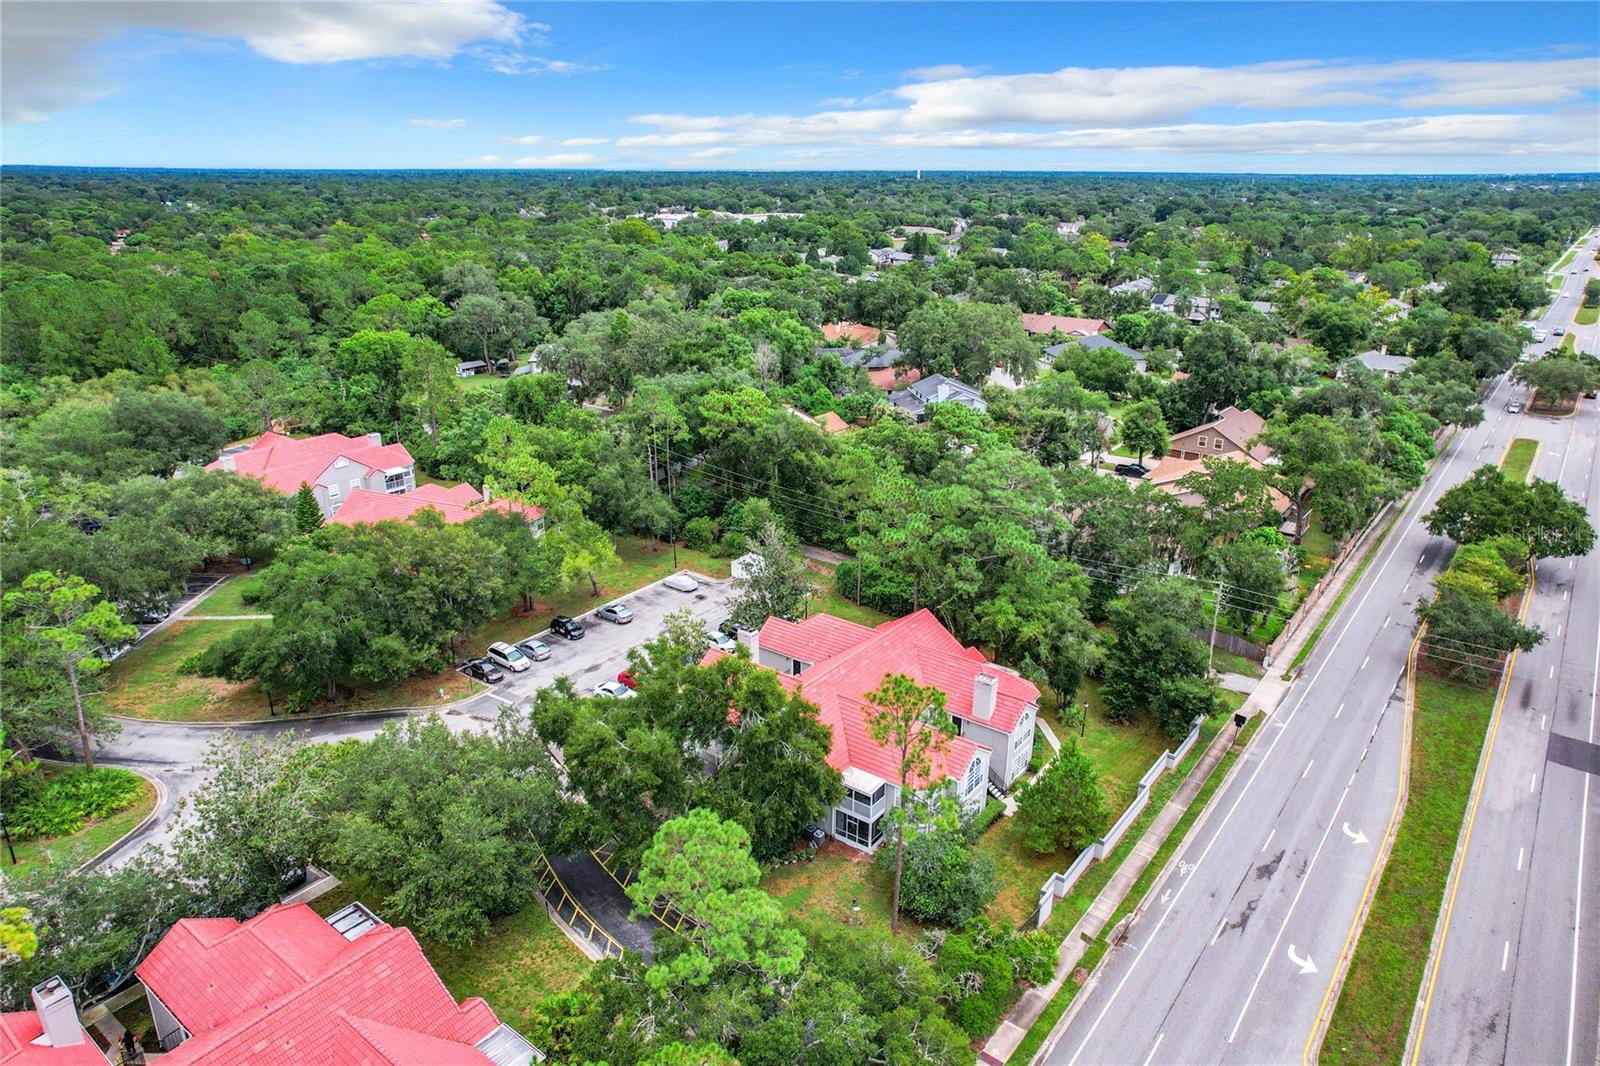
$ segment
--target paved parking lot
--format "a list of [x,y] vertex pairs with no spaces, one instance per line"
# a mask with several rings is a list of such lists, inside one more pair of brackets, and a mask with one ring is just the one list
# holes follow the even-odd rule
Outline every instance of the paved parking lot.
[[[502,706],[520,703],[565,675],[581,693],[588,694],[598,682],[614,679],[626,666],[628,650],[659,637],[666,615],[686,609],[711,629],[728,616],[733,593],[731,581],[711,579],[695,574],[701,588],[692,593],[679,592],[656,582],[619,599],[633,611],[634,621],[624,626],[596,619],[592,611],[577,618],[588,632],[580,641],[569,641],[544,631],[520,635],[518,640],[533,634],[552,647],[552,656],[521,673],[506,672],[506,680],[452,708],[482,718],[497,717]],[[488,649],[474,648],[470,653],[478,657]]]

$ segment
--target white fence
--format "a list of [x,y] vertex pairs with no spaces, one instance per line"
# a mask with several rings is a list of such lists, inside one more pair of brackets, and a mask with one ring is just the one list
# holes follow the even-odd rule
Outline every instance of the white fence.
[[1176,767],[1189,752],[1197,740],[1203,719],[1197,717],[1191,725],[1191,730],[1176,749],[1164,752],[1141,777],[1135,797],[1104,836],[1081,851],[1066,871],[1051,874],[1041,887],[1039,903],[1034,916],[1034,927],[1042,927],[1051,915],[1055,901],[1066,895],[1092,862],[1101,860],[1116,847],[1131,824],[1148,805],[1151,787],[1163,773]]

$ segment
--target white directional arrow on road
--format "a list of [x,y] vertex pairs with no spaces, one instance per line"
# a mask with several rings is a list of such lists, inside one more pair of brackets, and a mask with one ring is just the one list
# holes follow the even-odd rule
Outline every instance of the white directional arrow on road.
[[1358,845],[1368,843],[1368,839],[1364,833],[1360,831],[1352,831],[1347,822],[1345,822],[1342,828],[1343,832],[1353,843]]
[[1298,967],[1301,975],[1313,974],[1319,971],[1309,956],[1303,959],[1296,954],[1295,947],[1292,943],[1287,950],[1288,959],[1294,965]]
[[1163,905],[1166,905],[1172,893],[1170,889],[1168,889],[1163,894],[1159,902]]

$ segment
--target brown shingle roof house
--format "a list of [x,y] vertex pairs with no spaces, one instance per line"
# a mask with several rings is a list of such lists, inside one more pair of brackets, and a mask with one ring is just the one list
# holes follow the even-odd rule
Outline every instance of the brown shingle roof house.
[[1273,456],[1271,449],[1261,444],[1251,445],[1251,441],[1265,429],[1265,420],[1255,412],[1230,406],[1211,422],[1171,435],[1167,455],[1172,458],[1183,459],[1224,456],[1247,456],[1265,464]]
[[842,321],[823,324],[821,331],[826,340],[832,342],[847,339],[862,345],[878,344],[883,332],[875,327],[859,323]]

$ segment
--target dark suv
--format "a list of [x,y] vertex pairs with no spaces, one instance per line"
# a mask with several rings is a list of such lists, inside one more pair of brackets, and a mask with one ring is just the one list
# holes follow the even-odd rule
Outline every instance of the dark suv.
[[1145,478],[1150,472],[1148,468],[1138,463],[1123,463],[1115,465],[1114,470],[1116,474],[1134,478]]
[[584,627],[576,620],[567,616],[557,616],[551,623],[550,628],[551,632],[570,641],[583,638],[585,631]]

